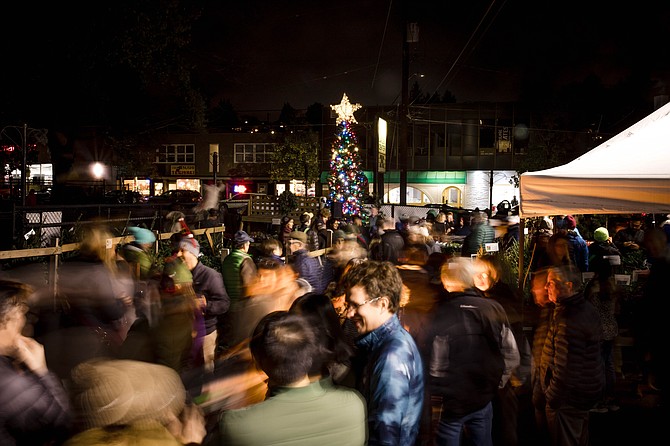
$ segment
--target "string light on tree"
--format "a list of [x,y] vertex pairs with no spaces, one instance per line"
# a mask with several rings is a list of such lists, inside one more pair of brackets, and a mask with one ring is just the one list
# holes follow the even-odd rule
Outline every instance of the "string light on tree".
[[357,138],[350,125],[357,123],[353,113],[361,108],[361,104],[351,104],[345,92],[340,103],[335,105],[331,105],[331,109],[337,112],[338,133],[332,145],[330,165],[330,171],[328,179],[329,191],[329,200],[331,204],[337,202],[342,204],[342,211],[344,215],[351,215],[360,214],[360,202],[364,192],[364,186],[367,182],[366,178],[360,169],[359,152]]

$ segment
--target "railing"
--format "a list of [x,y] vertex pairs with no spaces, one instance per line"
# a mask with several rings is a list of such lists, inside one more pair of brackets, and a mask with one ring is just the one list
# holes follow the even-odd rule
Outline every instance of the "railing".
[[[60,239],[56,239],[55,246],[43,248],[23,249],[7,251],[0,251],[0,261],[15,259],[20,259],[36,257],[49,257],[48,278],[48,283],[53,287],[54,291],[57,286],[58,271],[62,254],[70,252],[77,251],[80,247],[80,243],[74,243],[60,244]],[[224,233],[224,226],[210,228],[194,229],[191,230],[194,236],[205,235],[209,244],[211,249],[214,250],[214,241],[211,234]],[[114,237],[106,240],[106,247],[107,251],[116,250],[117,245],[121,244],[125,244],[134,240],[133,235],[124,235],[126,236]],[[168,232],[156,234],[156,242],[154,242],[154,251],[158,253],[158,243],[164,240],[168,240],[174,233]]]
[[[279,209],[279,196],[251,196],[247,208],[247,215],[242,217],[243,222],[253,222],[272,223],[274,219],[279,219],[283,216]],[[298,208],[288,215],[296,219],[305,212],[310,212],[316,215],[322,207],[318,197],[296,197],[298,201]]]

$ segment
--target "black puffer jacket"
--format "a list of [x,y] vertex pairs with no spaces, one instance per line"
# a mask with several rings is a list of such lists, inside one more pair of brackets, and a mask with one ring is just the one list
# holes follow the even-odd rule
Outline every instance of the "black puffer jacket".
[[52,441],[60,442],[67,438],[71,420],[71,415],[68,397],[59,380],[56,376],[50,373],[40,377],[26,370],[17,371],[11,358],[0,355],[0,442],[3,446],[24,445],[38,445],[47,444]]
[[590,409],[601,398],[604,378],[600,350],[601,330],[598,313],[593,305],[587,301],[581,292],[562,299],[557,302],[544,344],[540,361],[540,378],[544,394],[548,405],[554,409],[569,405],[583,410]]

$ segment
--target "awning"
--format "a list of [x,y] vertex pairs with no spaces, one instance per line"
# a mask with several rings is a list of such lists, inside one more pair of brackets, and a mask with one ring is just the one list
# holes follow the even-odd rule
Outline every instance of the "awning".
[[[407,174],[407,182],[418,184],[467,184],[467,173],[464,171],[409,171]],[[384,174],[384,183],[399,183],[400,179],[400,171],[389,171]],[[363,171],[370,183],[374,183],[374,173],[371,171]],[[323,171],[320,178],[321,183],[327,183],[329,174],[329,171]]]

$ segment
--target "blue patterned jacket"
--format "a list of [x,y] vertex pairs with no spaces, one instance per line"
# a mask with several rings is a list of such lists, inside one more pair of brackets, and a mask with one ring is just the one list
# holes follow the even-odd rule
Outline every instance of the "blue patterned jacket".
[[424,371],[420,353],[411,335],[401,325],[396,314],[378,328],[358,339],[356,343],[363,360],[364,368],[359,380],[359,389],[367,401],[369,438],[368,445],[413,445],[418,434],[424,395]]

